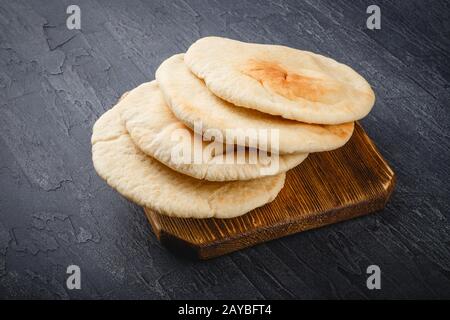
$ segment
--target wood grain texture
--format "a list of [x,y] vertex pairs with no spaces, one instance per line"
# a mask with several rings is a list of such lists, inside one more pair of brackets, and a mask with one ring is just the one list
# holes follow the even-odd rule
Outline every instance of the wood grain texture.
[[[450,1],[396,0],[377,0],[382,16],[382,30],[366,29],[367,7],[375,2],[370,0],[276,0],[272,1],[166,0],[34,0],[0,0],[0,298],[95,299],[127,298],[150,299],[317,298],[321,299],[450,298],[450,111],[450,49]],[[367,79],[376,93],[376,105],[361,124],[397,174],[397,186],[385,209],[374,214],[276,240],[206,261],[187,260],[171,253],[156,239],[142,209],[130,203],[108,187],[96,174],[91,162],[90,139],[92,125],[99,116],[113,105],[122,93],[153,78],[155,69],[170,55],[185,51],[192,42],[206,35],[220,35],[246,41],[282,44],[327,55],[351,66]],[[70,263],[79,265],[82,271],[82,290],[68,290],[65,285],[67,267]],[[81,30],[66,29],[66,7],[71,4],[79,5],[82,12]],[[372,264],[379,265],[382,271],[382,290],[368,290],[366,268]]]
[[311,154],[302,164],[288,172],[284,188],[273,202],[252,211],[245,215],[231,219],[187,219],[164,216],[145,208],[146,214],[158,239],[166,246],[175,250],[177,254],[187,254],[202,259],[208,259],[274,239],[364,215],[383,209],[395,186],[395,177],[394,173],[360,125],[356,123],[354,135],[345,146],[334,151]]

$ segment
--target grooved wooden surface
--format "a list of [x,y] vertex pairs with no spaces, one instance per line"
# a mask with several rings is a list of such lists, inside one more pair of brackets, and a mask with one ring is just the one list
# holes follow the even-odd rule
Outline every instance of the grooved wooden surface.
[[179,254],[187,254],[202,259],[208,259],[273,239],[364,215],[383,208],[395,186],[395,174],[383,158],[359,124],[356,124],[353,136],[344,147],[333,151],[312,154],[300,165],[288,172],[284,188],[274,201],[247,214],[233,219],[188,219],[176,218],[160,215],[148,209],[145,210],[154,231],[161,242]]
[[[449,1],[323,0],[226,1],[220,0],[76,0],[0,0],[0,298],[151,298],[156,299],[283,298],[450,298],[450,138],[450,72]],[[385,209],[374,214],[276,240],[207,261],[191,261],[171,253],[155,237],[142,208],[130,203],[108,187],[96,174],[92,166],[90,139],[92,125],[101,114],[115,103],[122,93],[154,77],[154,71],[166,57],[184,51],[197,38],[209,35],[220,35],[246,41],[282,44],[327,55],[349,65],[362,74],[372,84],[377,99],[374,108],[361,124],[397,174],[397,186]],[[66,285],[66,267],[71,264],[79,265],[82,272],[82,290],[67,290]],[[66,9],[69,4],[79,4],[82,13],[81,30],[67,30]],[[368,290],[366,268],[373,263],[381,267],[382,290]],[[366,29],[367,6],[376,3],[381,9],[381,30]]]

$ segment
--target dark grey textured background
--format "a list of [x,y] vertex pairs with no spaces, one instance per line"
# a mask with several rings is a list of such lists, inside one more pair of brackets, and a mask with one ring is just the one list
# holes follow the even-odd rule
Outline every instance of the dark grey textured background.
[[[450,90],[450,7],[448,1],[152,1],[135,0],[118,1],[0,0],[0,298],[357,298],[450,298],[450,206],[449,202],[450,150]],[[108,187],[95,173],[91,162],[90,141],[91,128],[95,120],[116,101],[123,92],[153,78],[155,69],[163,59],[184,50],[196,39],[208,35],[220,35],[248,41],[283,44],[325,54],[350,65],[365,76],[373,86],[378,98],[372,113],[361,122],[398,174],[398,186],[385,211],[373,215],[278,240],[207,262],[187,261],[161,247],[153,235],[141,209],[127,201]],[[66,267],[70,264],[80,265],[82,272],[82,291],[68,291],[65,287]],[[372,31],[365,29],[367,5],[377,3],[382,9],[382,30]],[[382,291],[366,290],[366,267],[371,264],[380,265],[382,272]],[[65,25],[67,5],[77,3],[82,11],[82,30],[68,30]]]

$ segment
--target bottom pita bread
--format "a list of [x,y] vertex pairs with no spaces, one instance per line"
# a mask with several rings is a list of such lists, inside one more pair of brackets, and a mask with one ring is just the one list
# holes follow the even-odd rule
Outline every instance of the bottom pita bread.
[[186,218],[230,218],[242,215],[273,200],[284,185],[285,173],[248,181],[212,182],[196,179],[176,172],[141,151],[133,143],[120,117],[120,110],[123,105],[119,104],[102,115],[94,125],[92,139],[92,155],[94,166],[99,175],[112,187],[128,199],[164,215]]

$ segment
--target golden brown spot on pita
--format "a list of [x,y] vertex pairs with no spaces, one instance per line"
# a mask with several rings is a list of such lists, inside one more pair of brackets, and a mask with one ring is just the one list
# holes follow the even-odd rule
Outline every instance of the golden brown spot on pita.
[[183,106],[183,110],[185,113],[192,114],[196,109],[190,105],[190,104],[186,102],[182,102],[181,105]]
[[353,129],[353,123],[344,123],[346,124],[334,125],[328,125],[324,127],[331,132],[333,134],[339,137],[340,138],[347,138],[351,133]]
[[333,81],[291,73],[287,71],[277,63],[266,61],[250,60],[241,71],[244,74],[251,77],[256,80],[262,85],[271,89],[280,95],[292,100],[300,98],[315,102],[330,103],[336,102],[335,94],[338,90],[338,84]]
[[319,135],[333,135],[341,139],[347,139],[351,134],[353,130],[353,123],[347,123],[336,125],[314,124],[309,124],[303,123],[303,127],[308,128],[309,131],[314,132]]

